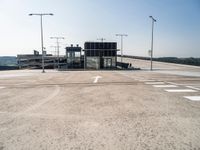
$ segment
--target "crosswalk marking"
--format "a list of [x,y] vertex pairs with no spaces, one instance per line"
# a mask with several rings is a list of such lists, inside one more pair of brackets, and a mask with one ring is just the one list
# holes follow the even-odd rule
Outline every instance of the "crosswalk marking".
[[165,89],[165,91],[170,92],[175,92],[173,93],[178,92],[197,92],[197,91],[190,89]]
[[200,96],[185,96],[183,97],[192,101],[200,101]]
[[172,88],[177,87],[179,86],[174,85],[153,85],[153,87],[164,88],[169,88],[174,87]]
[[154,85],[164,84],[164,82],[145,82],[145,84]]

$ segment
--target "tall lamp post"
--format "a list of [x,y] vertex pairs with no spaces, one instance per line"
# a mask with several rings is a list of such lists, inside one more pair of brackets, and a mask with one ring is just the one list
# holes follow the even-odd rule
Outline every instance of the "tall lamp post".
[[[56,57],[57,53],[57,46],[49,46],[55,49],[53,50],[55,51],[51,51],[51,53],[54,54],[52,55]],[[56,62],[54,58],[54,70],[56,67]]]
[[116,34],[116,36],[120,36],[121,38],[121,64],[123,61],[123,39],[124,35],[126,37],[129,35],[125,34]]
[[49,47],[56,49],[53,51],[51,51],[54,56],[58,55],[57,54],[57,46],[51,46]]
[[59,69],[59,46],[60,48],[59,43],[59,39],[66,39],[63,37],[50,37],[50,39],[56,39],[57,47],[57,51],[58,55],[57,56],[58,62],[57,63]]
[[155,20],[152,16],[148,16],[152,19],[152,33],[151,46],[151,72],[153,69],[153,36],[154,26],[154,22],[156,22],[156,18]]
[[42,56],[42,73],[45,73],[44,66],[44,53],[43,38],[43,21],[42,23],[43,19],[43,16],[48,15],[53,16],[53,14],[51,13],[32,13],[34,14],[29,14],[29,16],[31,16],[35,15],[40,16],[41,31],[41,42]]
[[107,39],[104,38],[100,38],[96,40],[100,40],[102,43]]

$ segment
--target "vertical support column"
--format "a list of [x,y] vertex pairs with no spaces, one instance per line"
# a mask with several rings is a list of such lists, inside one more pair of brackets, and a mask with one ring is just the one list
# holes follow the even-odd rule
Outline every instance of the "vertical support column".
[[44,52],[43,39],[43,28],[42,19],[42,15],[40,15],[41,19],[41,41],[42,55],[42,73],[45,73],[44,68]]

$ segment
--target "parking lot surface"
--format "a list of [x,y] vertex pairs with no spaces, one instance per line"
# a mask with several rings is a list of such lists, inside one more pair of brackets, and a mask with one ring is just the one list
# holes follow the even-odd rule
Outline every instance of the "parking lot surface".
[[43,75],[40,70],[30,70],[4,71],[0,72],[0,150],[19,150],[39,149],[58,150],[59,149],[82,150],[108,150],[157,149],[161,150],[172,149],[200,149],[200,67],[162,63],[154,62],[154,71],[149,71],[150,62],[146,61],[126,59],[127,62],[131,62],[134,66],[143,68],[142,70],[136,71],[65,71],[47,70]]

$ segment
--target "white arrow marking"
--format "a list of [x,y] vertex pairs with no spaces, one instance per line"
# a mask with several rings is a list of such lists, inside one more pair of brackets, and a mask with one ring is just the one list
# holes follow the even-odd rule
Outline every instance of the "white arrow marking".
[[93,83],[97,83],[100,78],[103,78],[101,76],[92,77],[94,78],[94,79]]

